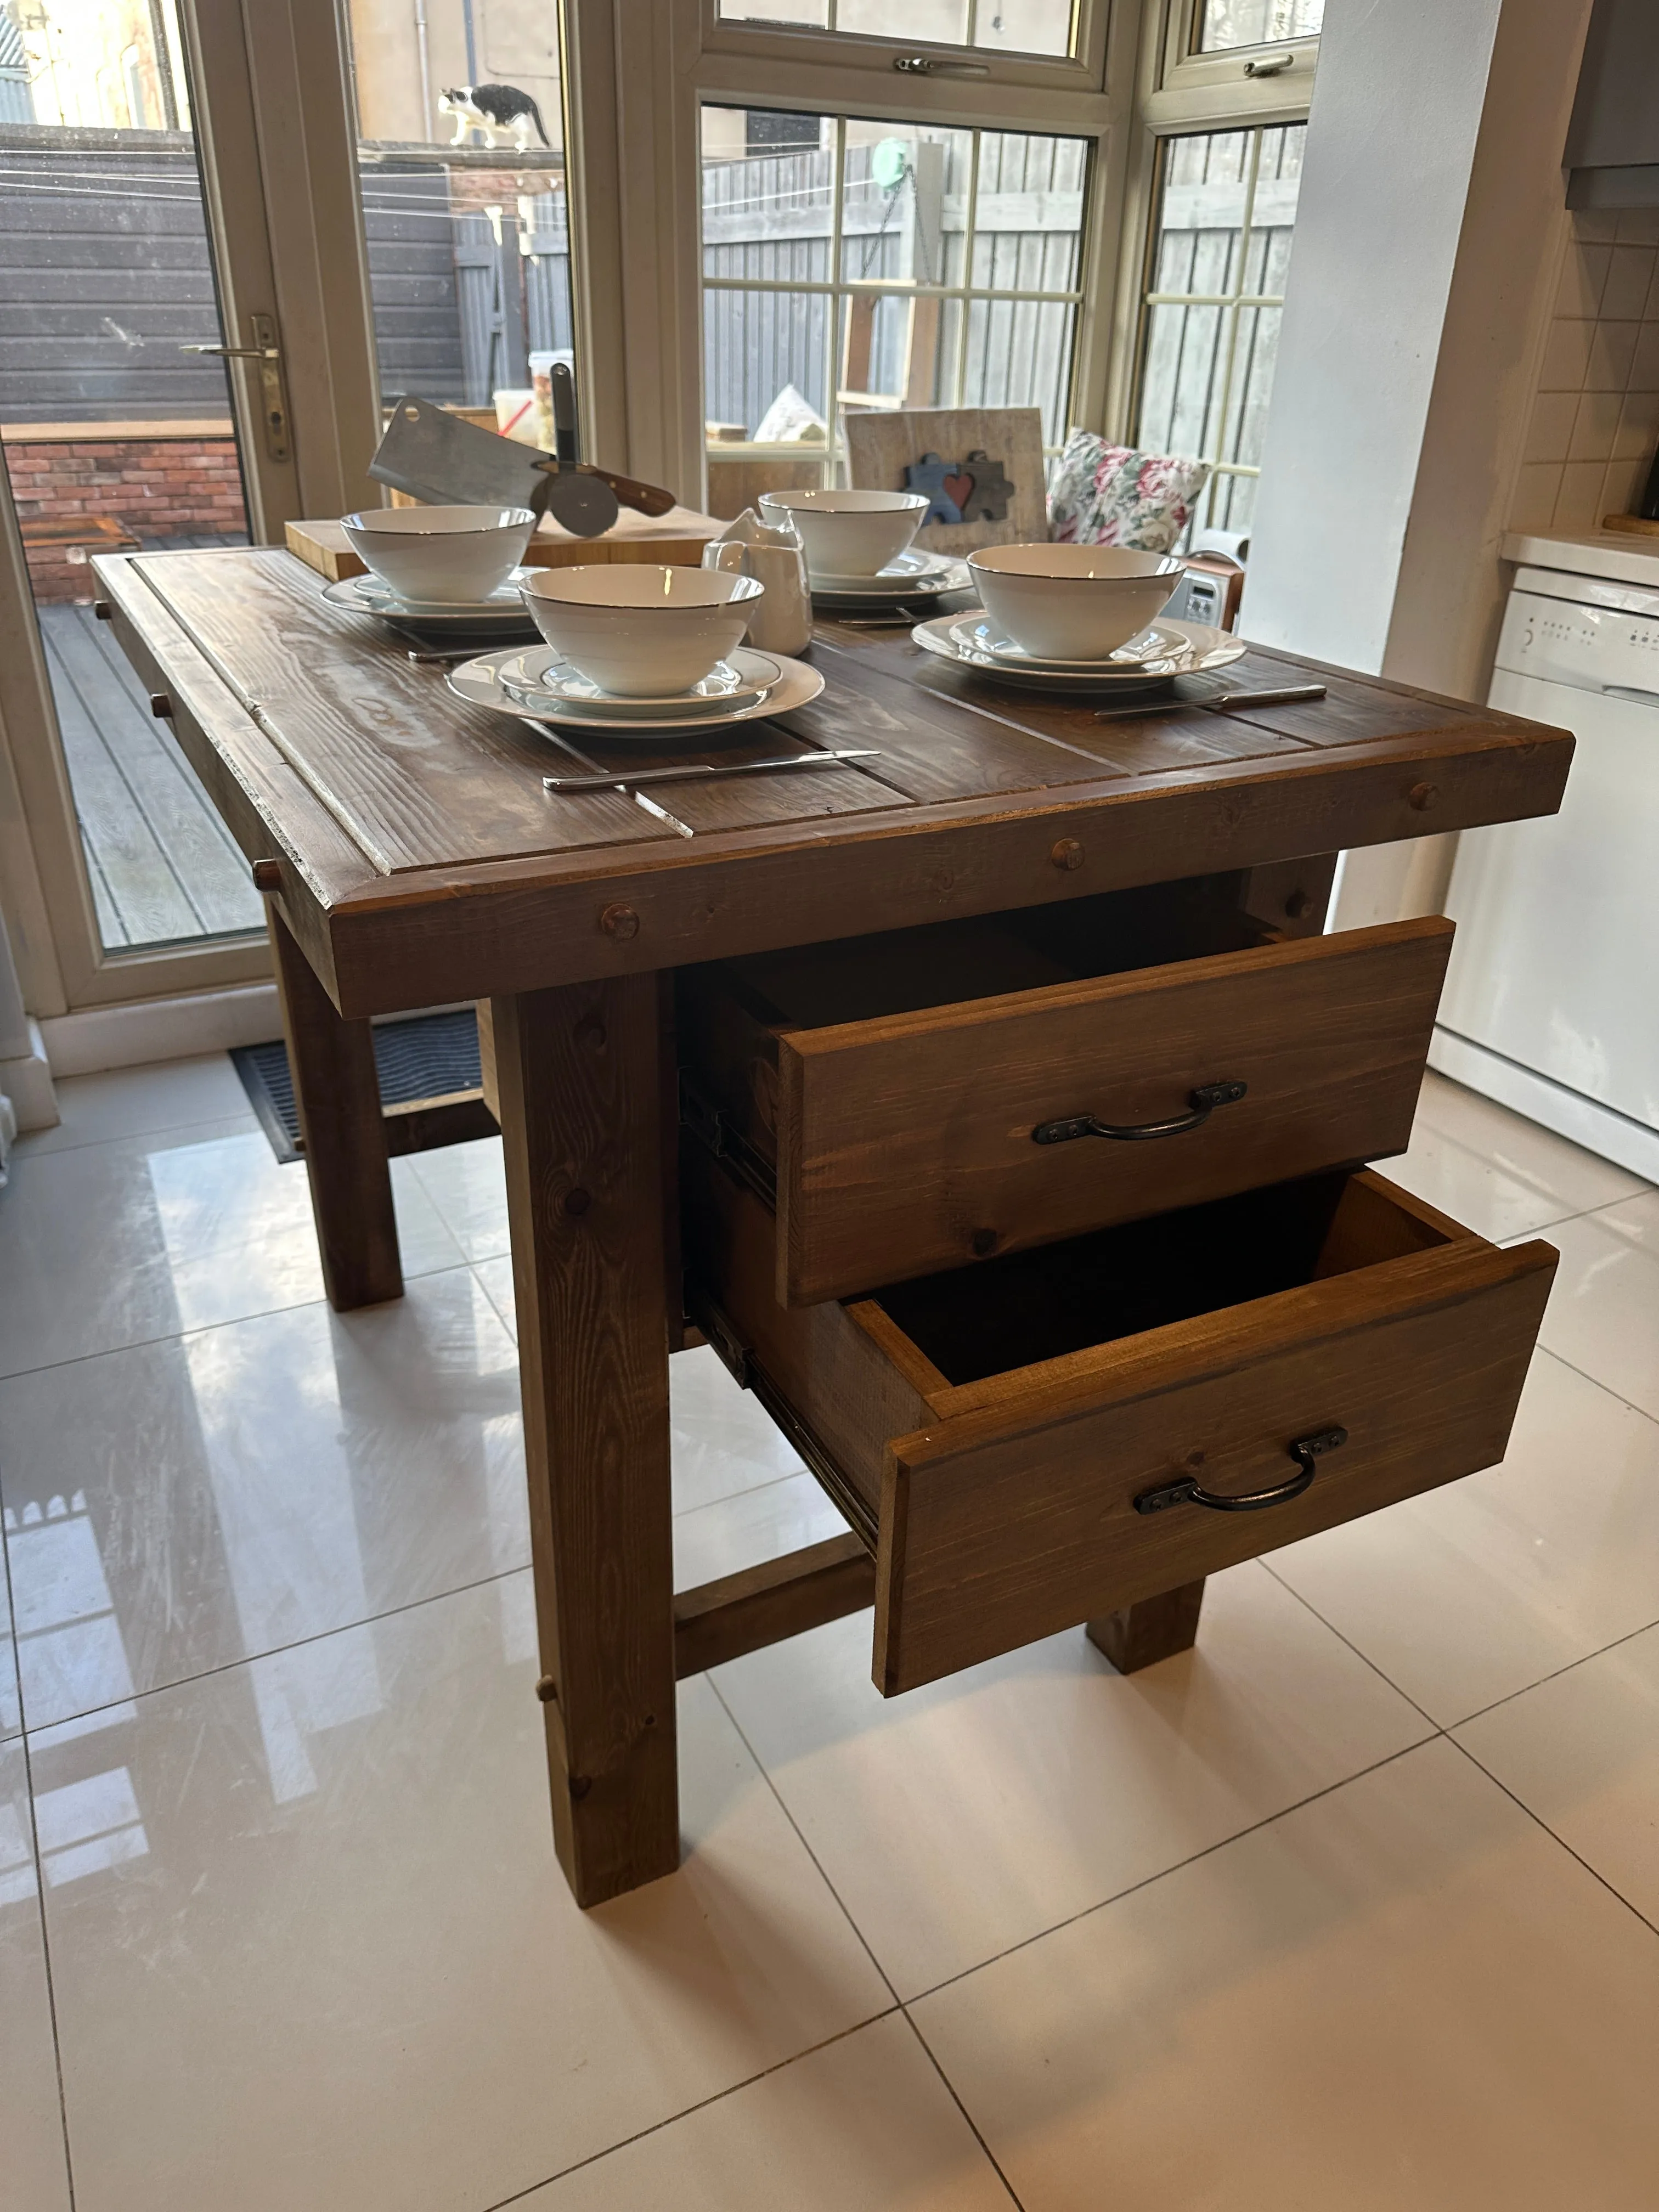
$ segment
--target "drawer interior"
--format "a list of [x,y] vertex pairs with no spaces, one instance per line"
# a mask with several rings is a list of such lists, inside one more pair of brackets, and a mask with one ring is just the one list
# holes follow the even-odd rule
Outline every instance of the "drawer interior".
[[1449,1240],[1455,1225],[1384,1202],[1374,1181],[1333,1172],[1253,1191],[988,1261],[975,1269],[947,1271],[878,1291],[872,1298],[948,1384],[962,1385],[1223,1310]]
[[[854,1022],[878,1020],[926,1009],[1252,947],[1272,939],[1273,931],[1228,900],[1229,876],[1100,895],[1060,904],[825,943],[719,964],[719,987],[739,994],[755,1019],[772,1029],[808,1030]],[[712,971],[682,970],[681,990],[694,1030]]]

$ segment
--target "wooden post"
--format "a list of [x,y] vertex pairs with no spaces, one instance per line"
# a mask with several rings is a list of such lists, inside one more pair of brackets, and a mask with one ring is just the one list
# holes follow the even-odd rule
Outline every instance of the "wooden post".
[[1129,1674],[1194,1645],[1206,1583],[1202,1578],[1085,1624],[1087,1637],[1120,1673]]
[[679,1861],[662,1161],[661,1039],[657,977],[648,975],[495,999],[491,1012],[512,1237],[534,1565],[556,1849],[579,1903],[587,1907],[675,1869]]
[[335,1310],[344,1310],[399,1297],[404,1289],[386,1144],[369,1022],[342,1018],[274,905],[267,902],[268,923],[326,1294]]

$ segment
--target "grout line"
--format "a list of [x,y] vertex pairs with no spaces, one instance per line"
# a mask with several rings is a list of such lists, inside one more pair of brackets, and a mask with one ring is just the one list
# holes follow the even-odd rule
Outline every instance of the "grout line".
[[776,1786],[769,1771],[755,1749],[710,1672],[703,1677],[787,1823],[842,1911],[850,1929],[896,2005],[902,2007],[903,2002],[887,1972]]
[[902,2009],[905,2021],[1003,2186],[1017,2212],[1024,2212],[1024,2206],[1003,2167],[963,2100],[907,2005]]
[[[71,1355],[65,1358],[0,1372],[0,1389],[9,1382],[35,1375],[58,1372],[94,1360],[161,1346],[191,1342],[221,1330],[284,1314],[320,1307],[331,1311],[325,1295],[266,1307],[186,1328],[179,1328]],[[469,1270],[470,1264],[463,1259],[416,1270],[404,1269],[405,1284],[428,1281],[445,1274],[455,1275]],[[379,1307],[352,1309],[352,1312],[375,1313]],[[341,1320],[351,1319],[351,1314],[342,1314]],[[388,1300],[386,1304],[398,1304],[398,1300]]]
[[1576,1374],[1618,1403],[1645,1420],[1659,1425],[1659,1416],[1626,1397],[1609,1383],[1570,1360],[1544,1342],[1540,1334],[1534,1347],[1563,1367]]
[[1139,1880],[962,1969],[902,2001],[905,2010],[983,1971],[988,1967],[1085,1920],[1259,1832],[1428,1746],[1446,1733],[1437,1729],[1434,1733],[1326,1785]]
[[694,2114],[734,2096],[741,2091],[903,2010],[896,2003],[768,2066],[635,2132],[489,2204],[483,2212],[503,2212],[504,2208],[516,2204],[556,2182],[599,2162],[623,2148],[637,2143]]
[[[520,1565],[495,1571],[469,1582],[412,1599],[376,1613],[341,1622],[287,1643],[243,1655],[168,1681],[131,1691],[126,1695],[52,1720],[30,1723],[25,1716],[23,1738],[45,1735],[57,1729],[76,1724],[124,1705],[167,1694],[368,1626],[378,1625],[422,1607],[484,1589],[532,1571],[527,1559]],[[20,1710],[23,1704],[21,1668],[19,1675]]]
[[1652,1632],[1659,1624],[1657,1617],[1564,1664],[1447,1724],[1445,1732],[1449,1734],[1526,1695],[1539,1687],[1557,1680]]
[[1659,1927],[1628,1899],[1588,1860],[1552,1827],[1548,1823],[1454,1736],[1448,1735],[1446,1740],[1531,1820],[1547,1835],[1642,1923],[1659,1936]]
[[[75,2212],[76,2192],[70,2142],[55,1977],[46,1913],[46,1879],[36,1826],[32,1755],[27,1727],[22,1726],[16,1739],[22,1759],[28,1842],[37,1890],[37,1905],[63,2147],[65,2162],[65,2179],[70,2212]],[[0,1569],[15,1644],[15,1607],[11,1587],[9,1551],[0,1525]],[[15,1673],[21,1723],[23,1717],[21,1668]]]
[[1382,1668],[1322,1613],[1269,1564],[1269,1555],[1259,1555],[1255,1562],[1288,1594],[1393,1691],[1415,1710],[1436,1734],[1445,1732],[1443,1725],[1386,1674]]
[[[112,1145],[137,1143],[182,1134],[189,1130],[216,1127],[226,1135],[252,1133],[249,1128],[224,1129],[226,1122],[252,1121],[252,1115],[234,1110],[168,1122],[150,1130],[123,1132],[73,1141],[61,1141],[47,1146],[28,1146],[28,1137],[35,1135],[44,1138],[52,1134],[52,1131],[27,1132],[19,1140],[17,1157],[20,1164]],[[63,1078],[63,1083],[90,1079]],[[59,1130],[64,1125],[61,1121],[53,1127]]]

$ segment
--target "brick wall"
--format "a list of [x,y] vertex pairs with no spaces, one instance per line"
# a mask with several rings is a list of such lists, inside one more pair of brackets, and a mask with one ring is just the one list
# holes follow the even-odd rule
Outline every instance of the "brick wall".
[[[234,444],[229,438],[156,438],[111,441],[90,437],[77,441],[5,441],[4,456],[27,544],[30,521],[72,521],[80,517],[110,517],[144,542],[180,534],[245,534],[246,517]],[[90,572],[75,547],[28,546],[28,567],[37,600],[85,600],[92,597]]]

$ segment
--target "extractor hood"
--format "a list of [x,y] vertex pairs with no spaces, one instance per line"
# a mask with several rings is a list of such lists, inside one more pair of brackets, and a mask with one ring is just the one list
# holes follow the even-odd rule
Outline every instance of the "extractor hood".
[[1659,206],[1659,0],[1595,0],[1564,159],[1568,173],[1567,205],[1576,209]]

